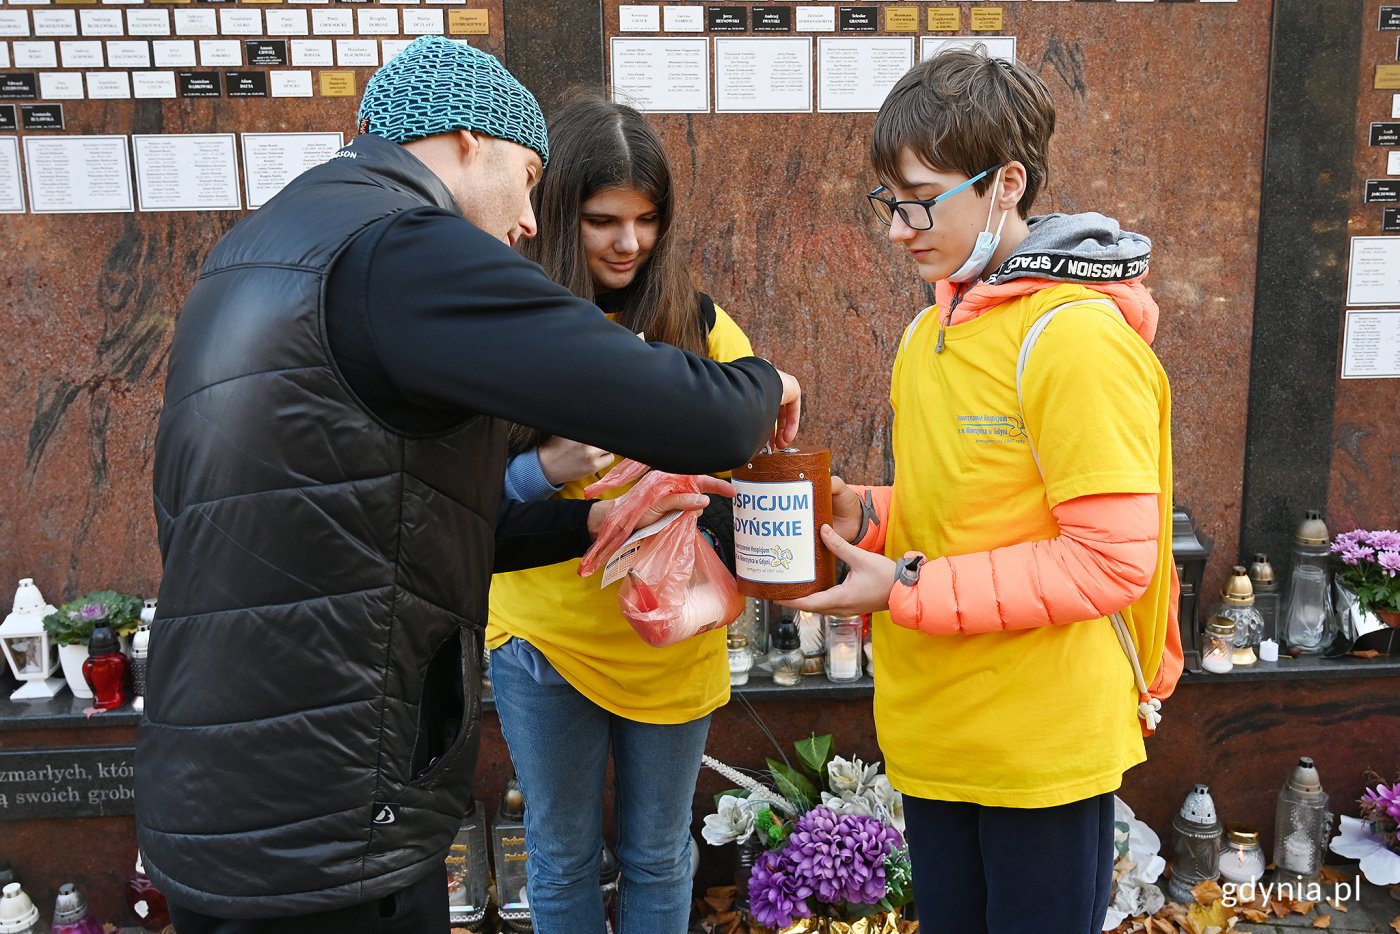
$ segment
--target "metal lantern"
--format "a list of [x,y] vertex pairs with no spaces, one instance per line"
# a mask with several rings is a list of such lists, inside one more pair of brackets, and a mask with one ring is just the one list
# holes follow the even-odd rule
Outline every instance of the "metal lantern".
[[0,647],[12,672],[23,684],[9,696],[14,700],[53,698],[65,685],[64,679],[50,677],[59,664],[56,645],[45,630],[42,622],[45,616],[55,612],[55,607],[46,603],[32,579],[19,580],[12,611],[0,626]]
[[527,805],[517,779],[513,775],[504,790],[492,830],[496,872],[497,914],[502,931],[527,932],[532,930],[527,888],[528,876],[528,858],[525,846],[524,812]]
[[490,873],[484,808],[473,798],[470,803],[461,828],[454,838],[446,858],[448,877],[448,908],[450,925],[466,927],[470,931],[484,931],[487,908]]
[[1172,901],[1191,905],[1195,900],[1191,890],[1200,882],[1217,879],[1219,875],[1219,856],[1222,839],[1222,827],[1217,818],[1215,806],[1206,784],[1196,784],[1173,821],[1175,842],[1171,864],[1172,873],[1166,894]]
[[1205,567],[1214,544],[1196,529],[1188,512],[1178,507],[1172,513],[1172,550],[1180,585],[1179,612],[1178,622],[1180,629],[1185,667],[1190,670],[1200,670],[1201,646],[1200,596]]

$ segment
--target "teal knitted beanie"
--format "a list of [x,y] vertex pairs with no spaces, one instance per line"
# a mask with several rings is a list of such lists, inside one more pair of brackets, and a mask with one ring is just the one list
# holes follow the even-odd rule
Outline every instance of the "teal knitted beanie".
[[549,152],[545,120],[536,99],[496,58],[469,45],[440,36],[424,36],[417,39],[371,76],[360,105],[358,117],[360,132],[372,133],[392,142],[403,143],[465,128],[519,144],[535,151],[546,164]]

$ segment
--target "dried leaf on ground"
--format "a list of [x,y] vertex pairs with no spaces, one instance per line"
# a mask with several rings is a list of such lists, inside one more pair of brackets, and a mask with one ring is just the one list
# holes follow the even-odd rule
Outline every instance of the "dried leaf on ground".
[[1359,658],[1366,659],[1373,659],[1379,657],[1381,653],[1377,650],[1371,649],[1366,650],[1354,650],[1347,653],[1348,655]]
[[1391,929],[1399,934],[1400,934],[1400,916],[1397,916],[1390,924]]
[[1295,913],[1305,915],[1313,911],[1317,902],[1311,901],[1300,902],[1296,901],[1291,903],[1291,910]]
[[1203,904],[1194,905],[1189,908],[1187,914],[1188,925],[1192,930],[1194,934],[1208,934],[1209,928],[1215,927],[1223,930],[1234,915],[1232,909],[1217,901],[1209,905]]
[[1199,905],[1210,907],[1223,898],[1223,891],[1219,883],[1214,880],[1206,880],[1193,887],[1191,893]]
[[1334,897],[1327,900],[1327,903],[1333,911],[1345,913],[1349,911],[1345,904],[1339,899]]
[[1317,917],[1313,922],[1312,927],[1316,929],[1325,929],[1330,928],[1332,919],[1330,915],[1325,915]]

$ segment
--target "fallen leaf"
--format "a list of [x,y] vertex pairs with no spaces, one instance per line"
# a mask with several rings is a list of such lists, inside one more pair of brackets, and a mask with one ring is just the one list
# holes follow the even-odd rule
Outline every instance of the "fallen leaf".
[[1330,928],[1332,919],[1331,915],[1325,915],[1317,917],[1313,922],[1312,927],[1316,929],[1325,929]]
[[1349,910],[1343,902],[1339,899],[1334,897],[1335,898],[1328,899],[1327,903],[1333,911],[1345,913]]
[[1213,880],[1206,880],[1193,887],[1191,893],[1200,906],[1211,907],[1223,897],[1223,891],[1219,883]]
[[1270,914],[1266,911],[1251,907],[1243,907],[1241,912],[1247,920],[1255,922],[1264,922],[1270,919]]
[[1344,881],[1350,881],[1348,877],[1332,866],[1323,866],[1321,870],[1321,882],[1334,883]]
[[[1207,934],[1208,928],[1215,927],[1223,929],[1234,912],[1229,908],[1217,901],[1208,905],[1199,903],[1189,908],[1187,917],[1199,934]],[[1195,888],[1199,889],[1208,883],[1202,883]]]
[[1289,913],[1290,908],[1288,903],[1282,900],[1275,898],[1270,901],[1268,907],[1272,911],[1276,918],[1281,918],[1285,916]]
[[1391,929],[1399,934],[1400,934],[1400,916],[1397,916],[1390,924]]
[[1291,910],[1296,913],[1303,915],[1308,914],[1313,911],[1316,903],[1311,901],[1305,902],[1294,902],[1291,906]]
[[1348,652],[1348,655],[1364,659],[1373,659],[1379,657],[1381,653],[1377,650],[1371,649],[1366,650],[1356,650]]
[[705,903],[717,913],[728,911],[733,907],[734,901],[733,894],[727,897],[710,895],[707,894],[703,900]]

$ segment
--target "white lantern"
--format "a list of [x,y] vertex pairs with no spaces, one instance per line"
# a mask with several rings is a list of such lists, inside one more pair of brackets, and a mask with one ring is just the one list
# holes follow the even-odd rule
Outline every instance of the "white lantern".
[[45,699],[55,696],[65,686],[63,679],[49,677],[58,666],[57,648],[42,625],[43,618],[56,611],[52,605],[47,604],[32,579],[21,579],[16,593],[12,611],[0,626],[0,646],[13,674],[24,684],[9,696],[12,700]]

